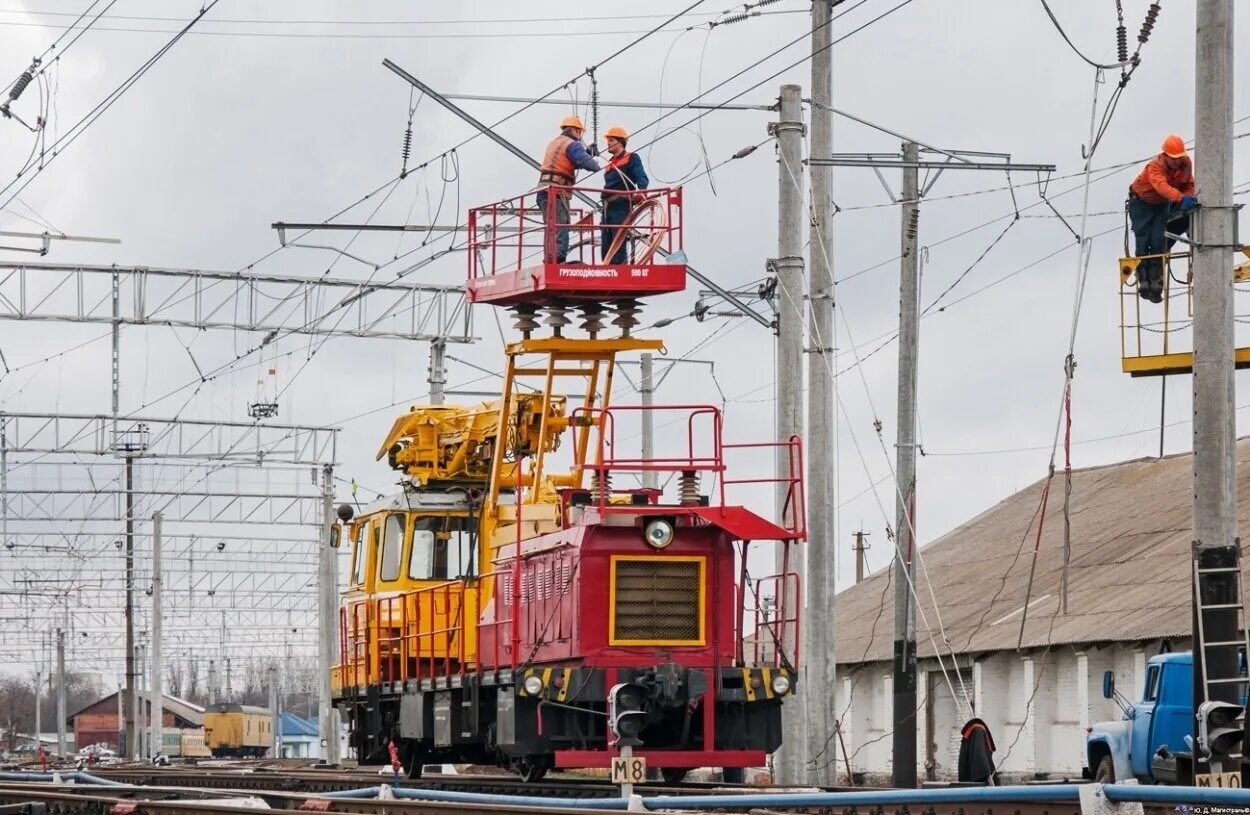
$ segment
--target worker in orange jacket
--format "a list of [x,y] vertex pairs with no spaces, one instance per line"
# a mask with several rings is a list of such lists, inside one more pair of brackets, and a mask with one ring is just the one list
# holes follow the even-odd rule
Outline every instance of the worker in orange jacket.
[[[536,200],[545,223],[549,214],[549,201],[555,223],[566,226],[556,230],[554,246],[551,245],[550,233],[545,233],[544,250],[544,262],[565,263],[569,248],[569,190],[560,188],[575,184],[577,168],[596,173],[601,168],[581,140],[584,132],[584,124],[578,116],[567,116],[560,123],[561,132],[547,145],[540,169],[539,190]],[[549,194],[553,185],[557,187],[553,197]]]
[[[1161,153],[1148,162],[1130,186],[1127,208],[1134,239],[1136,256],[1169,253],[1176,239],[1166,237],[1166,233],[1181,235],[1188,233],[1189,212],[1198,205],[1192,165],[1183,140],[1179,135],[1171,134],[1164,139]],[[1159,258],[1148,258],[1139,264],[1137,274],[1138,295],[1155,303],[1163,302],[1163,264]]]
[[639,198],[639,191],[647,188],[650,183],[639,154],[627,150],[629,134],[622,126],[614,125],[604,132],[610,158],[605,166],[601,239],[601,253],[605,263],[622,264],[629,262],[630,239],[623,237],[618,248],[609,258],[608,252],[632,209],[634,201]]

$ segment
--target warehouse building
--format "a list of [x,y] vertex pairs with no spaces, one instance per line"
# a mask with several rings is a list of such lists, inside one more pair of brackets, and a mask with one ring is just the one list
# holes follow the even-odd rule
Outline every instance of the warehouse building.
[[[923,548],[916,583],[919,598],[918,643],[917,775],[923,780],[955,779],[961,727],[973,714],[987,721],[996,743],[995,763],[1006,780],[1078,778],[1083,768],[1085,728],[1092,722],[1122,718],[1121,710],[1101,693],[1103,671],[1114,670],[1117,688],[1132,699],[1140,698],[1146,660],[1163,648],[1190,648],[1191,457],[1187,454],[1080,470],[1073,473],[1065,608],[1064,475],[1055,474],[1038,538],[1038,517],[1046,481],[1031,485]],[[839,772],[867,783],[888,781],[891,773],[892,723],[893,589],[888,569],[881,570],[838,595],[836,628],[837,702],[840,723]],[[1250,528],[1250,439],[1238,442],[1240,528]],[[1028,587],[1036,545],[1037,553],[1031,591]]]
[[[74,743],[79,750],[92,746],[100,746],[117,751],[123,737],[123,712],[120,705],[125,699],[125,693],[114,693],[102,698],[69,716],[67,723],[74,733]],[[203,728],[204,708],[173,696],[163,695],[162,712],[162,724],[163,728],[194,729]],[[140,703],[142,720],[146,723],[153,714],[149,696],[140,696]]]

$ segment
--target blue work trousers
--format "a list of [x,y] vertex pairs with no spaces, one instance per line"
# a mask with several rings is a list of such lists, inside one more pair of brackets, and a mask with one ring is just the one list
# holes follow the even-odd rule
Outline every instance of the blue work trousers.
[[[1175,240],[1164,237],[1167,231],[1181,236],[1188,233],[1190,214],[1180,211],[1180,205],[1175,203],[1151,204],[1131,193],[1128,200],[1128,211],[1131,228],[1133,232],[1135,256],[1164,254],[1170,252]],[[1161,291],[1163,286],[1163,266],[1159,258],[1150,258],[1141,262],[1137,271],[1138,289],[1144,291]]]
[[[570,222],[570,212],[569,199],[567,195],[556,195],[553,206],[556,224],[565,226],[555,230],[554,247],[551,240],[551,229],[544,230],[544,263],[565,263],[568,254],[570,241],[569,230],[567,226]],[[536,202],[540,209],[541,215],[545,223],[547,219],[549,195],[548,190],[541,190],[536,197]],[[554,248],[554,258],[550,255]]]
[[623,264],[629,262],[630,247],[632,240],[627,237],[622,240],[619,248],[610,259],[606,256],[619,231],[625,231],[618,227],[626,222],[632,207],[629,198],[621,196],[606,198],[601,222],[603,226],[601,233],[601,255],[606,263],[613,264]]

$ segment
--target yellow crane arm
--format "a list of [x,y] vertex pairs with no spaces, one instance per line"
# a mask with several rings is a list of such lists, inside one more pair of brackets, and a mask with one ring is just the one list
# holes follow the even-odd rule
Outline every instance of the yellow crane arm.
[[[501,442],[498,421],[501,403],[496,400],[471,406],[415,406],[396,419],[377,454],[376,459],[387,457],[389,465],[420,485],[443,483],[485,483],[489,478],[494,447]],[[541,447],[545,453],[558,449],[561,437],[568,426],[563,396],[550,399],[543,440],[543,400],[539,394],[515,394],[515,407],[511,414],[517,418],[515,427],[509,427],[503,442],[508,451],[519,450],[523,456],[533,455]]]

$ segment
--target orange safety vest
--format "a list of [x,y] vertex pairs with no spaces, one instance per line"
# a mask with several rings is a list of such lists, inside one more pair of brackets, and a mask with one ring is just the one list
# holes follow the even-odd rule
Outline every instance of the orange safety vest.
[[562,133],[550,142],[546,149],[544,157],[540,170],[540,184],[557,184],[572,185],[575,181],[575,166],[568,156],[567,151],[574,139]]

